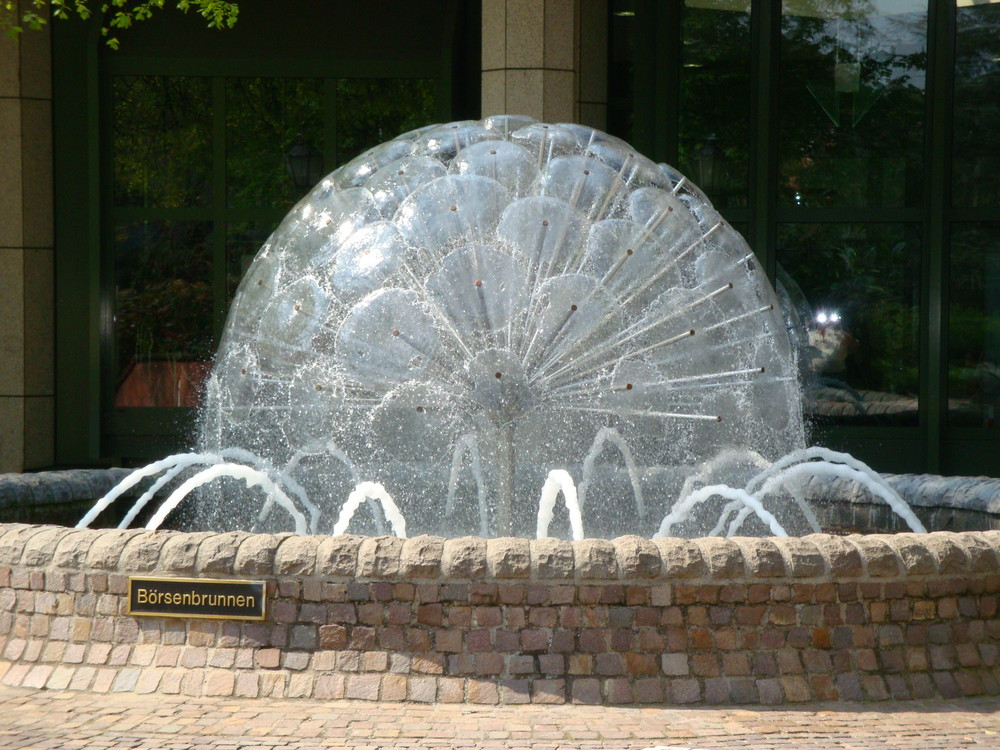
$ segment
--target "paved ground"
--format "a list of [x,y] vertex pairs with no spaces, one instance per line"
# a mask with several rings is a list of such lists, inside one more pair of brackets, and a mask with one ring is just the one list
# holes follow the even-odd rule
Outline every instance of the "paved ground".
[[169,750],[308,750],[333,747],[374,748],[493,748],[502,749],[608,748],[689,750],[714,748],[878,750],[952,750],[956,748],[1000,748],[1000,698],[869,704],[820,704],[797,708],[618,708],[532,705],[500,708],[460,705],[377,704],[353,701],[320,702],[258,699],[246,700],[124,694],[106,695],[0,687],[0,749],[5,750],[110,750],[119,748]]

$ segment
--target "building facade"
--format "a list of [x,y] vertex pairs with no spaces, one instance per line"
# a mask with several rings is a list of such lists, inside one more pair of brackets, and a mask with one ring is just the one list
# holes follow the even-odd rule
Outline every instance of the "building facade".
[[223,33],[202,28],[201,19],[168,12],[123,34],[119,52],[106,49],[97,24],[69,20],[0,44],[0,471],[142,462],[186,447],[197,398],[235,286],[254,253],[286,211],[318,178],[365,148],[421,124],[507,112],[592,125],[627,139],[643,153],[674,165],[702,188],[751,245],[775,282],[799,347],[805,400],[815,442],[849,450],[882,471],[1000,475],[1000,126],[1000,3],[971,0],[492,0],[440,3],[243,0],[238,26]]

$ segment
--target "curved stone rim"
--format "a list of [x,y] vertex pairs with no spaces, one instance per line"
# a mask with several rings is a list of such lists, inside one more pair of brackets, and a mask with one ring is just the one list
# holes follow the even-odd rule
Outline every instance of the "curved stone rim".
[[637,536],[572,541],[551,538],[539,539],[418,536],[414,538],[269,534],[125,530],[69,530],[62,527],[0,524],[0,564],[81,571],[155,573],[195,575],[247,575],[423,581],[499,581],[648,582],[652,580],[735,581],[782,578],[801,580],[849,579],[972,574],[1000,569],[1000,531],[845,535],[814,534],[801,537],[649,539]]

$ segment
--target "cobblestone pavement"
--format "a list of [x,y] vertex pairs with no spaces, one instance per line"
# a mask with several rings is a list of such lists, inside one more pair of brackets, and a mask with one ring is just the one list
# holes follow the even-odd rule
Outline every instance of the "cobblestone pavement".
[[952,750],[956,748],[1000,748],[1000,698],[986,698],[870,704],[813,704],[801,707],[625,708],[532,705],[500,707],[454,705],[377,704],[357,701],[249,700],[152,695],[79,693],[0,687],[0,747],[4,750],[110,750],[118,748],[172,750],[308,750],[333,747],[378,748],[587,749],[605,748],[691,750],[726,748],[871,750]]

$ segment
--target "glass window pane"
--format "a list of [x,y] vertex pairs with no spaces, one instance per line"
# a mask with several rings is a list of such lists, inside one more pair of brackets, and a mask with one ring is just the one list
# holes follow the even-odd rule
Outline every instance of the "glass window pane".
[[820,206],[895,207],[918,205],[922,199],[926,52],[927,0],[866,0],[862,2],[818,2],[814,0],[783,0],[780,97],[779,192],[782,201],[789,205]]
[[976,4],[959,2],[957,19],[954,117],[954,206],[1000,206],[1000,3]]
[[680,87],[679,146],[678,168],[705,192],[717,207],[744,207],[748,205],[748,153],[750,110],[750,0],[686,0],[682,24],[682,46]]
[[229,206],[288,208],[308,191],[324,174],[324,158],[322,82],[316,79],[267,78],[231,78],[226,80],[226,169]]
[[212,112],[210,83],[205,78],[153,76],[121,76],[113,79],[113,183],[114,205],[126,207],[181,207],[204,206],[211,202],[210,183],[212,164]]
[[949,282],[949,324],[948,333],[949,371],[948,385],[949,423],[953,426],[996,427],[1000,409],[1000,224],[977,224],[956,227],[952,235]]
[[430,79],[341,79],[336,82],[337,129],[337,146],[338,164],[350,160],[365,150],[410,130],[438,121],[434,98],[437,82]]
[[213,348],[212,333],[212,257],[208,239],[212,226],[210,222],[147,221],[119,224],[115,229],[115,350],[116,358],[115,405],[131,407],[154,406],[197,406],[201,384],[208,371]]
[[805,411],[818,423],[912,425],[918,422],[919,356],[919,226],[899,224],[780,224],[778,236],[779,277],[797,316],[800,359],[806,393]]

